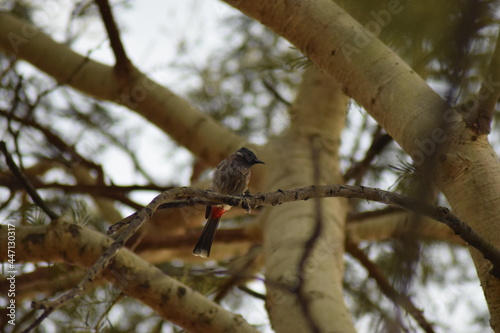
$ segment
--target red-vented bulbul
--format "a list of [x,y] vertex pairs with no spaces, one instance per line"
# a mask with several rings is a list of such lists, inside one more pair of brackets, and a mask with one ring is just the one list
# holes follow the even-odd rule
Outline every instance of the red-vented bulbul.
[[[214,172],[210,190],[216,192],[223,194],[238,195],[244,194],[247,190],[251,172],[250,167],[255,164],[266,164],[258,159],[254,153],[247,148],[243,147],[227,158],[221,161]],[[195,247],[192,254],[205,258],[209,256],[213,240],[220,220],[223,214],[231,208],[231,206],[222,204],[215,206],[207,206],[206,211],[205,218],[207,218],[207,222]]]

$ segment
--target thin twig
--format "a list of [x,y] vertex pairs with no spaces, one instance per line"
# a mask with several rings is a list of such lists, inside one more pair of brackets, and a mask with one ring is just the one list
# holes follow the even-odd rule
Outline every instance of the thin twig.
[[423,312],[416,307],[407,295],[399,293],[389,282],[384,274],[376,264],[372,262],[364,252],[355,245],[351,243],[346,243],[346,250],[365,267],[370,277],[375,280],[383,294],[385,294],[395,305],[400,306],[405,309],[406,312],[409,313],[422,328],[426,333],[434,333],[434,330],[432,326],[423,315]]
[[110,42],[116,61],[115,68],[122,73],[126,73],[131,67],[131,63],[127,55],[124,47],[120,37],[119,31],[108,1],[106,0],[96,0],[102,19],[109,37]]
[[21,332],[23,333],[27,333],[34,329],[35,328],[55,310],[56,309],[46,309],[42,314],[25,329]]
[[458,107],[458,111],[464,111],[465,108],[464,117],[466,125],[478,134],[486,134],[490,133],[494,112],[500,97],[500,32],[499,30],[497,37],[495,49],[492,55],[488,69],[485,71],[488,75],[483,81],[479,90],[476,96],[474,96],[474,107],[470,109],[468,105],[462,105]]
[[113,133],[107,131],[103,131],[101,123],[92,116],[87,114],[83,112],[78,112],[78,106],[71,101],[69,101],[71,108],[74,112],[71,114],[79,121],[83,122],[88,129],[94,129],[98,131],[112,143],[122,149],[131,160],[133,164],[135,169],[141,173],[141,175],[145,177],[148,182],[153,183],[154,181],[153,179],[140,164],[139,159],[130,147],[129,147],[125,138],[128,135],[117,136]]
[[49,217],[52,220],[56,220],[59,216],[49,208],[45,202],[40,196],[36,190],[31,184],[27,178],[21,170],[17,165],[8,151],[6,145],[5,141],[0,141],[0,150],[4,154],[6,162],[9,168],[21,183],[35,204],[41,208]]
[[248,294],[249,295],[262,300],[265,301],[266,301],[266,295],[261,294],[251,289],[244,285],[241,285],[237,286],[238,289]]
[[276,89],[269,80],[265,79],[264,78],[263,83],[264,87],[271,92],[274,96],[276,98],[286,106],[290,106],[292,104],[284,98]]
[[259,245],[255,245],[250,247],[246,254],[243,255],[232,260],[229,264],[228,268],[229,278],[219,287],[214,299],[215,303],[220,303],[228,294],[234,286],[243,286],[248,281],[256,279],[254,272],[254,267],[258,265],[259,259],[262,254],[262,247]]
[[375,134],[373,138],[372,143],[370,147],[365,154],[364,158],[360,161],[352,165],[346,172],[344,176],[344,180],[347,181],[351,179],[359,179],[366,173],[370,166],[374,158],[392,141],[392,137],[387,134],[377,135]]
[[59,136],[50,129],[45,127],[36,121],[33,117],[27,118],[28,117],[23,118],[16,115],[10,115],[8,111],[0,109],[0,116],[10,119],[38,130],[45,136],[47,140],[55,146],[60,152],[70,154],[74,160],[79,162],[90,168],[95,168],[93,169],[99,170],[101,167],[79,155],[74,147],[69,145]]

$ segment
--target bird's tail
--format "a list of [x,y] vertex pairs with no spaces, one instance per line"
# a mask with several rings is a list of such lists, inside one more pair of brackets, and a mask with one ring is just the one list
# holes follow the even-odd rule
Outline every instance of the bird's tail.
[[205,226],[194,248],[193,253],[195,256],[199,256],[205,258],[209,257],[211,248],[219,222],[225,210],[220,207],[212,206],[212,210]]

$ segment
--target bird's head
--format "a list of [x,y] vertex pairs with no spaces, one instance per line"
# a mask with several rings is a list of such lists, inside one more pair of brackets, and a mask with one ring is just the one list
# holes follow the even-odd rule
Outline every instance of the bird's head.
[[242,157],[246,163],[248,163],[250,166],[256,164],[265,164],[264,162],[258,159],[254,153],[250,150],[244,147],[243,147],[237,151],[236,154],[237,155]]

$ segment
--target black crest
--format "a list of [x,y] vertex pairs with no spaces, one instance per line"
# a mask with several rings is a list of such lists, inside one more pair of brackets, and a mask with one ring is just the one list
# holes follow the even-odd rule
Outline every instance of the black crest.
[[264,162],[258,159],[254,153],[250,150],[244,147],[241,148],[235,153],[244,158],[243,159],[247,162],[247,163],[251,165],[256,164],[265,164]]

